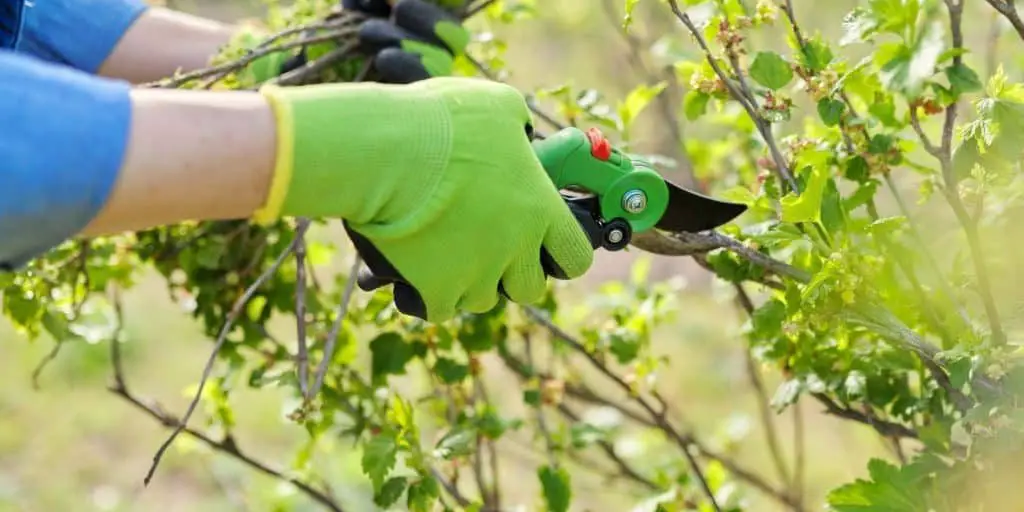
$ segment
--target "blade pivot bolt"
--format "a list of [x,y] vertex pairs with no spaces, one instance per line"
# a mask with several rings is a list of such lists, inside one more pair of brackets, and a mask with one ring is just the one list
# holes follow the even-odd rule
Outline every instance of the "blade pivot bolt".
[[643,191],[639,190],[631,190],[624,195],[622,202],[623,209],[630,213],[638,214],[644,211],[647,205],[647,198]]

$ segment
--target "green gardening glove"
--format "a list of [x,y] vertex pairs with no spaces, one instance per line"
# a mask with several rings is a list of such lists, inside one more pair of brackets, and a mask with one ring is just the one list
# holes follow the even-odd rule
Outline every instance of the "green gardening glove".
[[394,284],[395,304],[400,311],[433,322],[443,322],[462,310],[478,313],[493,309],[502,293],[515,302],[528,303],[542,299],[547,285],[542,256],[559,267],[550,273],[571,279],[583,275],[593,262],[593,247],[533,152],[529,137],[530,115],[523,96],[511,86],[481,79],[441,77],[404,85],[374,83],[317,85],[297,87],[265,86],[260,91],[273,105],[278,127],[278,158],[270,196],[256,220],[269,221],[283,216],[340,217],[377,283],[359,282],[363,290],[376,288],[382,279]]

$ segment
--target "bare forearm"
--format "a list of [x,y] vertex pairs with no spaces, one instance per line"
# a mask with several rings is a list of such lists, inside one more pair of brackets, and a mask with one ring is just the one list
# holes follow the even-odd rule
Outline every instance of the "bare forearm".
[[218,92],[135,90],[132,94],[132,117],[130,135],[124,162],[111,196],[103,209],[84,231],[84,235],[91,236],[135,230],[189,220],[209,220],[247,218],[265,201],[273,169],[275,154],[275,125],[270,108],[259,94],[240,92]]
[[189,71],[206,67],[211,59],[232,37],[235,27],[215,21],[160,7],[152,7],[139,17],[125,33],[98,71],[101,76],[123,79],[135,83],[155,81],[171,76],[178,71]]
[[122,81],[99,78],[0,49],[0,109],[11,122],[0,124],[0,160],[5,166],[0,194],[0,270],[18,267],[56,245],[74,236],[116,233],[183,221],[250,217],[261,205],[268,189],[276,155],[276,126],[270,109],[261,94],[235,91],[219,92],[133,89]]

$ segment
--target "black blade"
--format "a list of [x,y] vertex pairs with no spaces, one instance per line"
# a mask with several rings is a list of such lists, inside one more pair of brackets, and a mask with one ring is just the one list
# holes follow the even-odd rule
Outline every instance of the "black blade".
[[665,212],[655,227],[666,231],[679,232],[698,232],[714,229],[731,221],[747,210],[747,206],[743,204],[720,201],[683,188],[666,180],[669,191],[668,205]]

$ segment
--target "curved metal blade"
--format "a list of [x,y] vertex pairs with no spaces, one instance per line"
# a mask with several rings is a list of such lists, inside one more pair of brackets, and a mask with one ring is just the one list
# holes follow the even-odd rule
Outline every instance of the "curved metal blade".
[[668,205],[665,212],[655,227],[666,231],[681,232],[698,232],[714,229],[731,221],[747,210],[747,206],[743,204],[727,202],[714,199],[684,188],[666,180],[669,191]]

